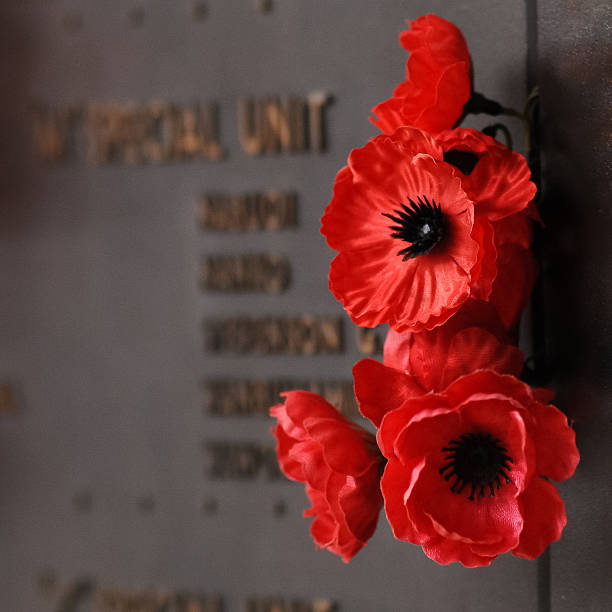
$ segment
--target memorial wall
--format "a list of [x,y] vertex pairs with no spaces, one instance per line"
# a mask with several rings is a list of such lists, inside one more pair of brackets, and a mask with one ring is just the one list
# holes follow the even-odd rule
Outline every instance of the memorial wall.
[[[0,332],[0,473],[1,611],[361,612],[447,610],[535,610],[542,601],[542,562],[500,557],[489,569],[436,565],[416,547],[397,544],[384,519],[370,544],[348,565],[325,550],[316,551],[301,513],[309,506],[303,488],[280,476],[268,412],[284,389],[303,388],[320,393],[349,417],[357,416],[350,368],[359,357],[380,355],[385,329],[357,329],[327,289],[327,271],[332,255],[319,233],[319,218],[330,199],[334,177],[350,151],[378,132],[365,118],[374,104],[389,96],[404,72],[406,54],[396,41],[405,21],[432,11],[456,23],[466,35],[476,69],[476,88],[515,107],[524,104],[527,88],[527,12],[524,2],[472,1],[174,0],[23,0],[0,8],[3,63],[8,79],[2,93],[1,261]],[[521,125],[509,122],[518,151],[524,147]],[[468,125],[481,128],[487,119],[474,118]]]

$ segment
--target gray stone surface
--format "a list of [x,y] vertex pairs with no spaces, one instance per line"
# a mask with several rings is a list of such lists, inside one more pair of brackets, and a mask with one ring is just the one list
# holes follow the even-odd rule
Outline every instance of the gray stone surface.
[[[50,567],[63,583],[87,574],[106,587],[133,590],[154,586],[224,594],[227,611],[241,610],[247,595],[331,598],[349,612],[534,610],[537,605],[537,564],[509,557],[497,560],[490,569],[435,566],[417,547],[395,541],[383,516],[372,542],[347,566],[325,551],[316,552],[301,514],[307,503],[302,486],[283,482],[212,482],[204,477],[203,439],[270,440],[267,419],[215,419],[202,414],[200,382],[204,376],[303,377],[347,378],[358,354],[350,321],[346,319],[347,351],[339,357],[214,357],[203,353],[202,317],[230,314],[342,314],[327,286],[327,267],[332,256],[318,232],[320,215],[330,197],[334,176],[352,149],[377,132],[366,120],[370,107],[389,96],[403,74],[405,54],[396,41],[405,20],[431,11],[453,20],[465,33],[476,67],[476,88],[510,105],[520,107],[525,98],[526,20],[523,2],[490,1],[278,1],[268,14],[257,11],[252,0],[209,0],[207,19],[193,20],[190,1],[142,1],[144,14],[128,19],[132,4],[116,0],[24,0],[1,8],[2,63],[11,85],[2,91],[2,220],[0,224],[0,373],[21,389],[21,412],[0,422],[0,609],[21,612],[53,609],[35,584],[39,573]],[[96,101],[148,101],[156,98],[180,103],[216,100],[221,107],[221,134],[229,157],[218,163],[91,167],[78,162],[52,169],[40,167],[29,159],[28,106],[33,100],[58,105]],[[327,153],[251,158],[239,149],[236,120],[237,98],[250,95],[301,94],[319,90],[331,93],[336,100],[329,110],[329,149]],[[271,187],[299,192],[300,229],[276,233],[223,236],[202,233],[196,226],[196,201],[204,190],[243,191]],[[201,293],[197,284],[200,255],[267,250],[289,254],[293,268],[294,286],[282,297],[242,295],[230,298]],[[217,499],[217,513],[201,513],[202,502]],[[273,508],[284,499],[287,513],[277,517]]]
[[551,601],[553,610],[566,611],[582,610],[597,612],[612,609],[612,490],[610,476],[612,469],[612,417],[610,319],[612,308],[612,262],[609,237],[612,230],[612,219],[609,201],[612,182],[611,130],[612,126],[612,55],[610,45],[611,3],[592,0],[584,2],[540,0],[539,5],[538,77],[542,94],[543,149],[545,154],[546,218],[550,223],[546,246],[545,302],[547,309],[548,360],[552,367],[560,402],[574,421],[582,459],[574,479],[561,487],[570,524],[562,545],[553,549],[551,557]]

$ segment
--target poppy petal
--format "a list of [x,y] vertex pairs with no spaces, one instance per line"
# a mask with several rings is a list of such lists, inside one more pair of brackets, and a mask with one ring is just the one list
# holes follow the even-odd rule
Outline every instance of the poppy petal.
[[354,478],[347,478],[347,483],[339,492],[339,503],[342,510],[348,527],[353,535],[364,543],[371,538],[375,530],[377,523],[382,500],[379,482],[378,466],[371,467],[371,474],[358,486]]
[[477,370],[487,368],[503,374],[519,375],[523,367],[524,357],[522,352],[515,346],[499,342],[492,334],[481,328],[473,327],[458,332],[452,339],[448,348],[447,358],[439,388],[446,388],[451,382],[459,377]]
[[537,472],[556,481],[565,480],[573,475],[579,462],[579,454],[575,441],[575,431],[569,427],[567,417],[559,410],[555,406],[538,402],[534,402],[529,405],[531,414],[535,417],[534,428],[532,432],[537,451]]
[[323,456],[328,466],[335,472],[348,475],[359,476],[368,470],[372,464],[377,462],[377,457],[370,452],[363,439],[372,435],[355,425],[349,427],[333,419],[312,418],[305,421],[305,425],[310,437],[321,445]]
[[[377,433],[377,439],[378,445],[383,455],[389,459],[394,457],[402,458],[396,454],[397,447],[396,444],[398,437],[403,430],[411,425],[412,419],[422,416],[437,415],[440,410],[444,412],[449,409],[444,396],[437,394],[427,394],[421,396],[407,399],[402,406],[395,410],[388,412],[384,417]],[[404,455],[408,458],[412,457],[408,449]]]
[[[427,14],[412,21],[408,21],[410,28],[401,32],[399,39],[402,46],[407,50],[412,52],[424,47],[428,49],[432,56],[436,58],[441,62],[456,61],[460,60],[469,62],[470,58],[468,48],[460,29],[451,22],[433,14]],[[407,64],[411,63],[409,58]]]
[[498,220],[526,209],[528,205],[535,196],[536,186],[530,179],[531,174],[525,158],[521,155],[508,149],[502,152],[497,148],[482,157],[470,175],[466,177],[464,181],[465,189],[476,203],[476,214],[485,216],[493,221]]
[[480,215],[475,220],[472,232],[472,238],[479,244],[477,261],[471,272],[472,279],[471,288],[471,294],[475,299],[485,301],[489,299],[492,289],[493,283],[498,273],[497,260],[497,252],[495,246],[493,225]]
[[521,498],[525,520],[518,546],[512,551],[513,555],[529,559],[536,559],[551,543],[560,539],[567,522],[564,503],[553,484],[540,477],[535,477]]
[[372,422],[378,428],[385,414],[400,407],[408,398],[423,395],[424,391],[413,378],[401,371],[386,366],[372,359],[362,359],[353,367],[354,385],[355,393],[361,414]]
[[430,558],[440,564],[445,565],[455,562],[459,562],[467,568],[489,566],[497,555],[489,556],[479,555],[472,551],[471,547],[459,541],[438,537],[423,545],[423,552]]
[[426,461],[422,459],[413,461],[406,466],[396,461],[389,461],[386,466],[380,484],[384,502],[386,515],[394,535],[397,539],[411,542],[418,545],[422,545],[430,540],[431,536],[427,534],[427,530],[417,529],[409,517],[405,501],[410,496],[411,490],[418,478],[420,472],[424,467]]

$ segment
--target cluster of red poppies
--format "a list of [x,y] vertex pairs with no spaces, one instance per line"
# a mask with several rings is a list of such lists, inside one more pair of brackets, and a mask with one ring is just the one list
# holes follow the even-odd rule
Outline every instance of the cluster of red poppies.
[[454,25],[432,14],[415,20],[399,39],[409,53],[405,81],[397,87],[392,98],[373,108],[381,134],[349,154],[348,163],[336,176],[333,198],[322,217],[322,231],[330,247],[339,252],[330,266],[329,287],[355,323],[368,328],[388,322],[390,329],[384,346],[384,364],[365,358],[353,368],[355,392],[361,414],[375,424],[376,436],[346,419],[324,399],[305,391],[287,392],[284,403],[272,408],[279,461],[285,476],[304,483],[313,507],[304,514],[315,517],[310,530],[317,544],[350,560],[373,535],[382,504],[395,537],[420,545],[429,557],[442,564],[458,561],[468,567],[488,565],[505,551],[533,560],[551,543],[559,538],[567,521],[563,502],[551,480],[570,478],[579,462],[574,433],[563,414],[551,404],[552,391],[532,388],[520,380],[524,356],[516,346],[518,323],[533,286],[535,269],[531,248],[531,220],[538,217],[532,202],[536,192],[525,158],[480,131],[455,127],[473,103],[470,57],[462,34]]

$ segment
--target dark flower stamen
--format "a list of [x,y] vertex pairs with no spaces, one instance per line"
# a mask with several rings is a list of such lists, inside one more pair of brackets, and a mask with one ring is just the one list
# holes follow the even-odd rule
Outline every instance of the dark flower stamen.
[[381,213],[396,224],[389,227],[392,231],[391,236],[411,244],[407,247],[401,250],[396,254],[403,257],[403,261],[428,253],[444,238],[446,226],[445,217],[439,205],[434,200],[430,203],[426,196],[419,196],[416,203],[409,197],[410,207],[404,204],[400,204],[402,210],[394,210],[393,214],[389,213]]
[[470,493],[467,499],[474,500],[477,492],[479,497],[484,497],[487,489],[491,498],[495,495],[495,488],[500,490],[502,485],[501,478],[507,483],[511,482],[508,473],[511,469],[510,464],[514,462],[507,454],[507,450],[498,438],[493,438],[491,434],[475,433],[468,433],[460,436],[458,440],[451,440],[446,447],[442,448],[442,452],[449,453],[444,459],[447,463],[438,471],[448,483],[452,477],[456,477],[451,487],[451,491],[460,493],[470,484]]

